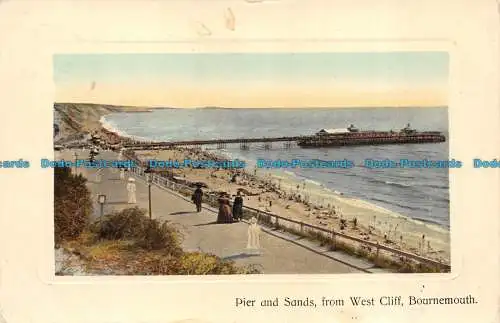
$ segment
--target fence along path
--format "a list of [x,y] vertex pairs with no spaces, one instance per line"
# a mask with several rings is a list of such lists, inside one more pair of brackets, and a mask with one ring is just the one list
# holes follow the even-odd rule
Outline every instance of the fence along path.
[[[375,248],[377,258],[381,250],[398,256],[407,258],[420,263],[449,272],[452,267],[448,264],[444,263],[422,256],[391,247],[381,243],[368,241],[340,232],[320,227],[300,221],[287,218],[271,213],[246,206],[243,206],[245,210],[255,214],[259,220],[263,217],[269,219],[274,219],[273,225],[277,226],[282,222],[287,223],[283,227],[290,229],[292,224],[300,226],[300,232],[304,233],[304,228],[319,234],[326,238],[330,238],[334,244],[337,238],[341,238],[359,243],[361,245],[370,248]],[[151,183],[174,191],[184,191],[189,194],[193,192],[194,188],[186,185],[174,182],[164,177],[153,174]],[[132,169],[132,172],[139,177],[146,178],[145,168],[138,166]],[[213,195],[207,195],[211,203],[216,202],[217,197]]]

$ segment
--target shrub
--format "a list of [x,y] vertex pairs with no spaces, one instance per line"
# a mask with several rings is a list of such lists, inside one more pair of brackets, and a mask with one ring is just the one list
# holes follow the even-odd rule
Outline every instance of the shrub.
[[233,261],[224,260],[214,255],[200,252],[183,252],[180,245],[180,232],[168,222],[162,224],[145,216],[146,210],[135,207],[106,215],[101,222],[97,222],[90,226],[90,231],[86,231],[73,241],[66,242],[67,246],[88,258],[88,269],[101,271],[104,267],[116,274],[141,275],[213,275],[236,274],[258,274],[262,271],[254,265],[242,267],[237,266]]
[[253,266],[241,267],[236,267],[233,261],[226,261],[214,255],[198,252],[187,252],[177,257],[170,255],[166,256],[158,254],[150,256],[140,262],[142,268],[133,270],[135,274],[158,275],[219,275],[242,274],[257,274],[261,272]]
[[54,173],[54,220],[55,242],[57,245],[66,240],[76,238],[84,230],[88,223],[90,215],[92,211],[92,204],[89,190],[86,186],[86,179],[82,176],[72,174],[70,168],[55,168]]
[[187,275],[256,274],[261,272],[252,266],[242,267],[236,266],[233,261],[226,261],[214,255],[197,252],[183,252],[180,243],[180,232],[168,222],[161,224],[156,220],[151,220],[145,215],[146,210],[135,207],[126,209],[106,215],[101,223],[94,224],[91,228],[98,239],[115,240],[129,240],[136,247],[149,250],[143,253],[133,252],[135,258],[128,270],[128,274],[141,275]]
[[146,210],[136,207],[124,209],[118,212],[114,212],[105,216],[102,222],[94,226],[92,230],[97,234],[98,238],[110,240],[134,240],[136,246],[149,250],[157,250],[162,249],[168,253],[177,255],[182,252],[180,245],[180,232],[166,221],[162,225],[156,220],[151,220],[145,216]]
[[236,267],[235,267],[233,262],[220,260],[222,259],[213,255],[196,252],[190,252],[183,255],[180,260],[180,274],[189,275],[196,275],[219,274],[236,274],[243,272]]

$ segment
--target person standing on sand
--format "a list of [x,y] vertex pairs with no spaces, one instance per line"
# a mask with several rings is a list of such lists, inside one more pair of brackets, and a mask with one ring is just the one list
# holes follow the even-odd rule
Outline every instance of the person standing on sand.
[[238,191],[233,203],[233,207],[232,211],[234,220],[239,221],[241,221],[242,217],[243,209],[242,211],[243,205],[243,199],[241,195],[241,191]]
[[202,202],[203,192],[200,184],[197,184],[197,187],[192,196],[192,200],[193,202],[196,206],[197,212],[201,212],[202,208]]
[[129,178],[127,186],[128,196],[128,204],[135,204],[137,203],[136,198],[136,190],[135,179],[131,177],[132,178]]

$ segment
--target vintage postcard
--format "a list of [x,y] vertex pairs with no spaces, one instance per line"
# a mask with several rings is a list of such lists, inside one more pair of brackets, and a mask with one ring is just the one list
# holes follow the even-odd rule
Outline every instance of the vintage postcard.
[[[28,1],[0,3],[0,28],[10,31],[0,37],[0,79],[4,87],[5,120],[2,129],[2,203],[0,258],[0,321],[13,322],[280,322],[498,322],[499,287],[498,226],[500,108],[498,94],[498,13],[494,1],[434,3],[384,0],[378,4],[336,1],[221,0],[131,2],[53,1],[51,6]],[[24,17],[20,26],[12,17]]]

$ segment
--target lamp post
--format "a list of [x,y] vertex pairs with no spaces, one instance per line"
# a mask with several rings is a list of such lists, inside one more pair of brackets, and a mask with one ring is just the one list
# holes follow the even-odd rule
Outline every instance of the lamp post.
[[99,194],[98,197],[98,202],[100,205],[100,219],[102,220],[103,215],[104,211],[104,205],[106,201],[106,195],[102,194]]
[[74,166],[74,174],[77,175],[77,169],[78,153],[76,152],[74,152],[75,161]]
[[146,174],[146,179],[148,186],[148,195],[149,211],[149,215],[150,221],[152,218],[152,214],[151,197],[151,193],[152,175],[152,171],[149,167],[144,171]]

